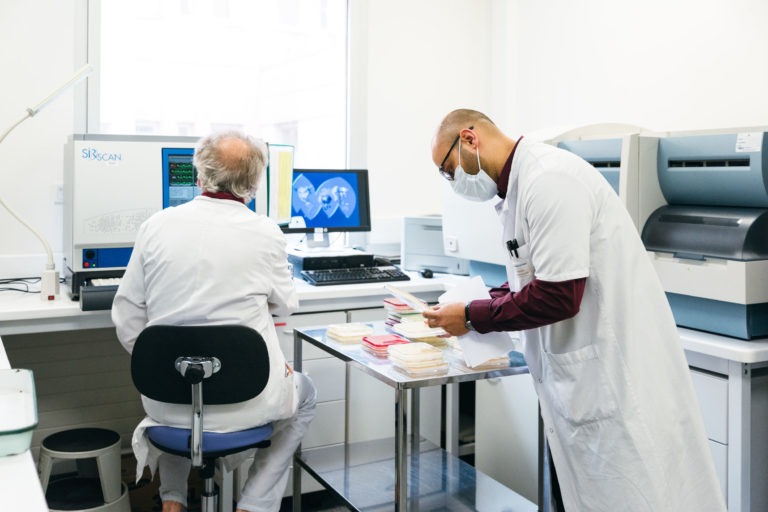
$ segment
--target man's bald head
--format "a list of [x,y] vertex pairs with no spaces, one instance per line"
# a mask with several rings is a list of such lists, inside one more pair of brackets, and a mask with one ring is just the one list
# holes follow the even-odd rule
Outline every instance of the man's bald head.
[[478,111],[469,109],[458,109],[447,114],[438,126],[433,143],[438,144],[451,143],[460,130],[473,126],[478,130],[482,126],[491,127],[495,128],[495,124],[484,114]]
[[[451,175],[460,162],[460,155],[461,149],[475,153],[482,161],[482,168],[493,179],[497,179],[510,153],[515,146],[515,142],[506,136],[489,117],[478,111],[470,109],[458,109],[447,114],[439,124],[432,141],[432,160],[445,174]],[[481,167],[466,159],[462,166],[466,173],[476,174]]]
[[194,164],[197,170],[201,188],[205,191],[212,192],[228,192],[242,199],[248,199],[254,196],[267,162],[267,148],[264,142],[234,130],[207,136],[198,142],[194,155]]

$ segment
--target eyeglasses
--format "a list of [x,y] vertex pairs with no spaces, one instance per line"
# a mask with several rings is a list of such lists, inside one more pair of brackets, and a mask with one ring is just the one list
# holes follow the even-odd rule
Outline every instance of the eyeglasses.
[[[448,181],[454,181],[454,177],[453,173],[450,173],[444,169],[444,165],[460,138],[460,133],[458,133],[442,161],[439,167],[439,173]],[[469,129],[473,129],[473,126],[470,126]]]

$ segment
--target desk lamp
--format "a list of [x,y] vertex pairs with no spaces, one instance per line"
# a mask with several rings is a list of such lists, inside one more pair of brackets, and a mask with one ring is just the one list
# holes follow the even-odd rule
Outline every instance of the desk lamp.
[[[41,285],[40,294],[41,300],[54,300],[59,293],[59,274],[55,269],[52,251],[48,242],[39,232],[26,222],[0,198],[0,204],[15,218],[38,238],[44,246],[47,256],[47,263],[41,275]],[[0,135],[0,143],[18,126],[27,119],[33,117],[64,93],[91,73],[93,69],[91,65],[87,64],[79,70],[65,83],[35,106],[26,109],[25,114]]]

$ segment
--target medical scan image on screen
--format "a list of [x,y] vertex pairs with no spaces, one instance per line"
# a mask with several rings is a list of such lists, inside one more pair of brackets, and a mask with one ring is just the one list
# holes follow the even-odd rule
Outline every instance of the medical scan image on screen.
[[298,171],[294,176],[291,193],[291,213],[290,228],[322,228],[355,227],[360,225],[360,215],[358,185],[358,175],[354,173],[309,173]]

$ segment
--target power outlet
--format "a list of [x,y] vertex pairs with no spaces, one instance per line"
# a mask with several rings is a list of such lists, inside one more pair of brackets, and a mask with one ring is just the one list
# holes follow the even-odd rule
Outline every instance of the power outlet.
[[55,187],[54,198],[54,204],[63,204],[64,200],[64,196],[63,185],[58,183]]
[[446,247],[449,252],[457,252],[458,250],[458,238],[453,236],[449,236],[445,238],[446,243]]

